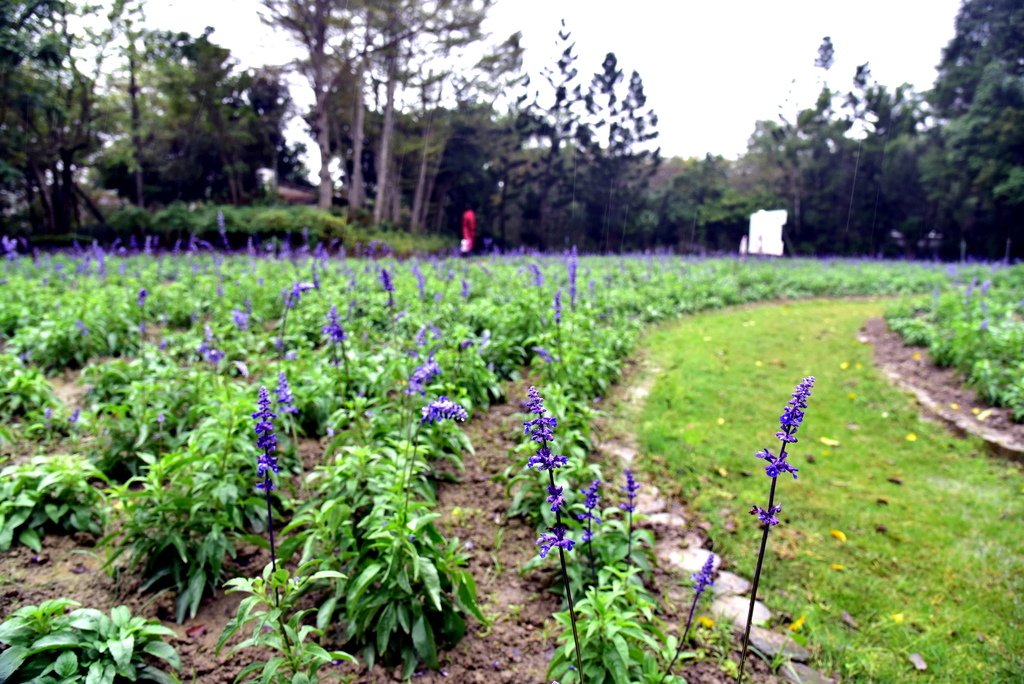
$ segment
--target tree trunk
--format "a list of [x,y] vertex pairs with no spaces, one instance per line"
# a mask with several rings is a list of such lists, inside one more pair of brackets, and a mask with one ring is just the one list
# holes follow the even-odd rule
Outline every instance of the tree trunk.
[[316,110],[317,142],[321,158],[319,177],[319,194],[318,207],[325,210],[331,209],[333,198],[333,186],[329,166],[331,158],[328,123],[327,98],[324,88],[322,73],[322,65],[317,69],[318,73],[315,79],[314,87],[316,91]]
[[363,175],[362,160],[364,144],[365,110],[365,99],[363,83],[366,66],[366,59],[364,56],[360,61],[356,76],[356,88],[354,108],[354,119],[352,129],[352,171],[348,191],[349,219],[354,219],[356,212],[362,208],[365,201],[365,184]]
[[40,204],[43,210],[44,227],[48,230],[53,231],[55,227],[55,218],[53,208],[47,190],[44,179],[34,159],[30,157],[27,166],[27,186],[31,187],[34,185],[38,189]]
[[414,199],[410,224],[410,228],[413,233],[421,233],[423,226],[424,203],[427,181],[428,156],[427,152],[430,140],[429,132],[429,128],[424,132],[423,143],[423,148],[421,156],[416,188],[414,195]]
[[105,218],[101,212],[92,200],[77,184],[73,184],[72,187],[73,191],[81,198],[86,207],[101,226],[106,226]]
[[424,196],[424,204],[422,210],[421,219],[424,229],[426,226],[426,222],[429,211],[431,197],[433,197],[434,189],[441,162],[443,155],[443,149],[438,151],[438,155],[432,170],[428,173],[427,184]]
[[387,215],[388,220],[393,224],[398,225],[401,220],[401,172],[399,166],[394,165],[390,175],[389,186],[387,192],[389,208]]
[[386,96],[383,125],[377,163],[377,190],[376,194],[373,219],[375,224],[380,224],[388,207],[391,166],[390,162],[392,141],[394,129],[394,100],[397,83],[397,56],[392,53],[387,58],[387,72],[388,80],[386,90]]
[[498,217],[499,227],[499,232],[501,240],[501,248],[506,249],[508,244],[507,240],[506,223],[507,192],[509,180],[509,174],[505,173],[503,176],[499,204],[499,213]]
[[56,212],[55,228],[59,231],[65,232],[69,231],[71,226],[72,206],[74,199],[71,191],[72,175],[72,169],[70,161],[70,154],[61,149],[60,156],[60,169],[54,169],[54,197],[53,201]]
[[133,148],[135,193],[134,203],[140,207],[144,206],[143,185],[143,173],[141,164],[142,156],[142,145],[140,133],[140,113],[138,103],[138,88],[136,76],[136,62],[133,41],[129,55],[129,92],[131,107],[131,139]]

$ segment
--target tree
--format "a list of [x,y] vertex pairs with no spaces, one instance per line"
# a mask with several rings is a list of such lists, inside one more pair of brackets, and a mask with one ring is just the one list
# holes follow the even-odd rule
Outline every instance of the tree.
[[[107,133],[109,141],[96,161],[96,174],[100,183],[129,198],[136,192],[136,168],[143,171],[145,202],[163,204],[174,201],[215,200],[243,203],[260,191],[255,172],[260,167],[274,168],[280,176],[295,175],[296,156],[284,139],[283,126],[291,104],[281,72],[271,69],[237,72],[229,52],[210,40],[212,29],[199,36],[157,31],[142,34],[146,66],[137,73],[137,101],[145,103],[139,122],[116,120]],[[136,153],[136,137],[143,143],[141,154]],[[120,94],[124,90],[116,86],[113,91]]]
[[98,90],[97,83],[109,50],[112,34],[110,29],[96,32],[83,27],[76,34],[69,19],[91,13],[95,8],[81,7],[65,0],[2,0],[0,15],[0,155],[0,180],[23,205],[30,225],[52,232],[65,231],[82,222],[81,208],[88,210],[96,220],[103,222],[103,217],[79,184],[77,171],[100,144],[99,135],[109,114]]
[[944,50],[935,87],[930,97],[936,115],[945,125],[937,140],[936,148],[923,162],[922,171],[929,180],[931,198],[955,218],[961,243],[988,256],[1009,256],[1015,244],[1017,254],[1024,253],[1024,182],[1024,11],[1024,6],[1012,0],[965,0],[957,17],[955,36]]
[[338,0],[262,0],[268,13],[262,17],[269,23],[283,29],[300,45],[306,50],[308,57],[299,64],[301,70],[306,76],[314,92],[314,123],[313,130],[320,155],[319,186],[318,206],[323,209],[331,208],[333,198],[333,183],[330,172],[331,152],[328,101],[331,80],[335,66],[332,62],[333,53],[329,44],[339,24]]

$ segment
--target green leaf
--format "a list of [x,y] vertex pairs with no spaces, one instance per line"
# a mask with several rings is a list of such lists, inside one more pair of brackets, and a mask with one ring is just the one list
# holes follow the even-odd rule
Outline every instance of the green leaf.
[[134,636],[128,636],[121,639],[107,641],[107,647],[118,668],[124,670],[129,668],[134,648]]
[[152,666],[145,666],[140,673],[140,679],[156,682],[158,684],[180,684],[177,679],[167,674],[167,673]]
[[339,597],[333,596],[324,601],[319,608],[317,612],[316,625],[318,629],[325,630],[333,617],[334,611]]
[[116,607],[111,610],[111,618],[115,626],[119,628],[123,627],[128,624],[131,618],[131,613],[130,609],[122,605]]
[[11,646],[0,654],[0,682],[7,682],[22,664],[29,653],[29,649],[22,646]]
[[115,666],[111,663],[95,662],[90,665],[87,674],[85,684],[113,684],[116,674]]
[[37,553],[42,552],[41,539],[38,532],[32,529],[25,529],[20,532],[18,539],[20,543],[28,547]]
[[63,630],[44,635],[31,644],[31,649],[33,654],[54,650],[79,647],[83,640],[82,635],[67,630]]
[[419,607],[417,605],[413,612],[418,614],[412,626],[412,636],[414,647],[418,656],[432,669],[437,669],[439,665],[437,660],[436,647],[432,628]]
[[362,595],[369,585],[380,572],[384,568],[380,564],[374,563],[364,569],[353,583],[349,590],[347,597],[348,603],[355,603]]
[[421,561],[420,569],[421,575],[429,596],[436,610],[439,611],[442,609],[441,602],[441,591],[440,582],[437,570],[433,563],[429,560],[424,558]]
[[393,632],[397,622],[397,614],[394,604],[389,603],[381,613],[376,629],[376,637],[377,651],[385,654],[391,633]]
[[[60,676],[66,678],[71,676],[78,671],[78,657],[74,651],[64,651],[57,659],[54,664],[54,671]],[[1,680],[3,675],[0,675]]]

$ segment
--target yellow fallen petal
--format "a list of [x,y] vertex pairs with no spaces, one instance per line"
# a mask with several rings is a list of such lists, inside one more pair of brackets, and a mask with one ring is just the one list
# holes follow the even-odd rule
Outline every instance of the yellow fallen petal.
[[725,420],[723,417],[719,417],[716,422],[717,422],[718,425],[723,425],[725,424]]
[[858,397],[857,396],[856,393],[853,392],[849,392],[847,396],[848,396],[849,399],[854,400]]
[[891,614],[891,618],[895,623],[899,624],[904,622],[904,615],[901,613]]
[[908,433],[905,437],[906,441],[911,442],[917,441],[918,437],[915,433]]
[[789,625],[788,630],[795,632],[800,630],[804,624],[806,620],[806,615],[802,614],[794,621]]
[[913,353],[912,358],[913,360],[918,361],[922,359],[922,355],[920,352],[917,352]]
[[961,408],[959,404],[955,402],[953,402],[949,404],[950,408],[955,411],[960,409]]
[[819,437],[819,442],[826,446],[835,447],[840,446],[840,441],[826,437]]
[[845,570],[845,566],[841,564],[831,564],[831,569],[835,571],[843,571]]
[[727,477],[729,473],[727,469],[722,467],[718,467],[717,470],[718,474],[723,477]]
[[977,407],[973,407],[971,410],[972,414],[977,415],[979,415],[981,411]]
[[847,541],[847,537],[844,532],[834,529],[830,531],[831,536],[844,543]]
[[698,624],[706,628],[712,628],[715,624],[713,620],[705,616],[700,616],[697,620]]
[[844,370],[848,369],[850,365],[849,362],[845,361],[840,364],[840,369]]
[[763,367],[763,362],[759,360],[757,361],[755,361],[755,366],[758,367]]
[[984,410],[977,414],[977,418],[979,421],[983,421],[987,419],[992,413],[993,409],[989,408]]

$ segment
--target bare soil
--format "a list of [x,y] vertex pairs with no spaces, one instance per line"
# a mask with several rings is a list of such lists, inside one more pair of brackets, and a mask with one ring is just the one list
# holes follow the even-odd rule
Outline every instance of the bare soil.
[[861,341],[872,344],[875,350],[875,363],[896,385],[913,394],[924,409],[923,413],[941,421],[957,434],[972,434],[981,437],[995,454],[1024,462],[1024,424],[1014,422],[1009,408],[994,407],[980,399],[976,391],[964,385],[964,377],[955,369],[939,367],[933,363],[926,349],[906,346],[898,334],[890,331],[883,318],[874,318],[867,321],[861,331]]

